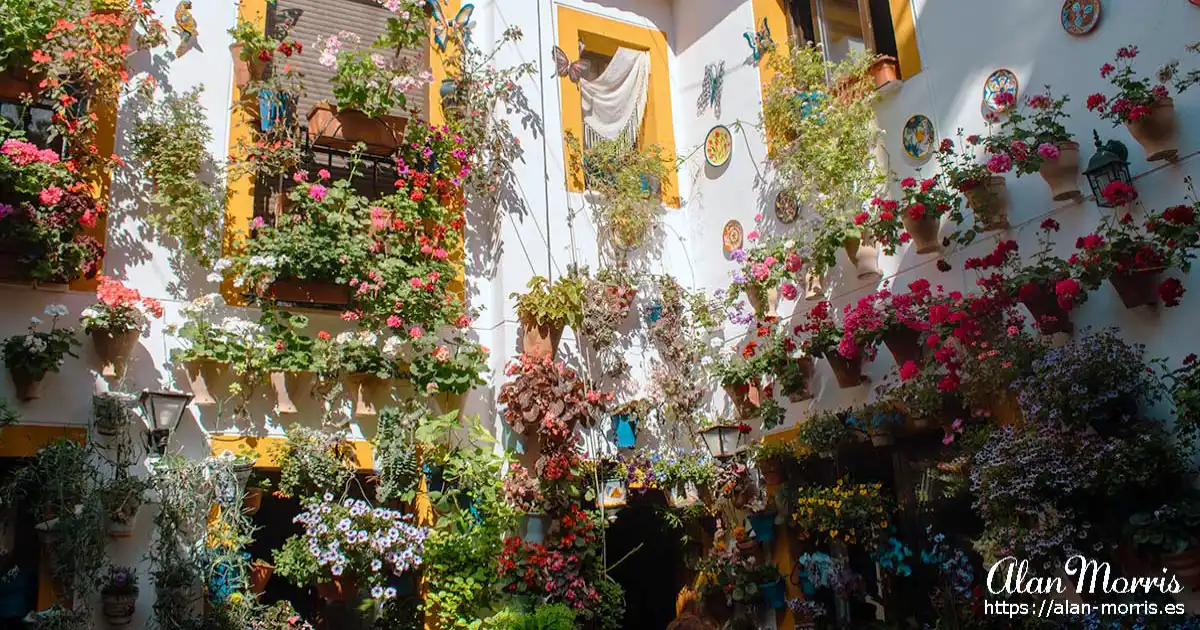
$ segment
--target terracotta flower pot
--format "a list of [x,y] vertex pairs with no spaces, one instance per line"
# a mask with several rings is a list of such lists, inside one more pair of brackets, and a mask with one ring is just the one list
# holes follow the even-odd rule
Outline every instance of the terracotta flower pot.
[[739,419],[745,419],[753,416],[755,412],[761,404],[761,395],[759,387],[757,383],[750,383],[746,385],[724,385],[723,387],[733,403]]
[[31,376],[23,372],[14,372],[10,371],[10,375],[19,400],[26,401],[37,399],[41,397],[44,379],[44,375],[40,378],[35,379]]
[[326,282],[317,282],[289,279],[280,279],[274,281],[264,289],[263,296],[279,301],[302,305],[312,305],[346,307],[352,303],[350,286]]
[[875,81],[876,89],[881,88],[894,81],[900,81],[900,72],[898,60],[892,56],[881,56],[874,61],[870,67],[870,71]]
[[521,321],[523,332],[523,352],[533,358],[542,359],[548,358],[552,359],[556,356],[557,347],[563,333],[563,325],[539,324],[530,318],[522,317]]
[[130,594],[102,594],[102,612],[109,626],[126,626],[131,624],[136,607],[137,593]]
[[971,186],[965,186],[963,192],[966,199],[966,204],[975,211],[976,218],[986,231],[1004,229],[1008,227],[1008,211],[1010,202],[1005,179],[1000,176],[992,176]]
[[1161,565],[1175,575],[1180,582],[1190,587],[1192,591],[1200,590],[1200,547],[1193,545],[1184,551],[1176,554],[1164,554],[1161,558]]
[[1069,317],[1069,313],[1058,304],[1056,297],[1043,291],[1036,296],[1028,297],[1022,297],[1021,301],[1029,311],[1040,331],[1044,334],[1069,333],[1073,332],[1073,325]]
[[1174,160],[1178,155],[1178,130],[1173,99],[1168,97],[1152,105],[1150,114],[1135,122],[1125,122],[1126,126],[1132,136],[1144,149],[1147,161]]
[[747,297],[757,316],[766,320],[773,320],[779,317],[777,310],[779,299],[779,292],[778,287],[771,287],[764,290],[760,290],[751,288],[747,290]]
[[132,536],[136,527],[137,517],[141,511],[141,505],[138,510],[129,517],[123,521],[115,519],[110,517],[107,524],[107,536],[114,538],[128,538]]
[[241,53],[244,46],[240,43],[233,43],[229,48],[233,59],[234,71],[234,79],[239,88],[246,86],[251,80],[260,81],[265,73],[266,67],[266,63],[257,58],[253,58],[247,61],[241,58]]
[[821,275],[809,272],[805,276],[805,300],[811,302],[816,301],[820,301],[824,299],[824,294],[823,279]]
[[1080,145],[1076,142],[1066,142],[1058,144],[1060,153],[1056,158],[1044,160],[1038,172],[1050,187],[1053,200],[1058,201],[1083,198],[1079,187]]
[[350,151],[359,142],[366,144],[370,153],[391,155],[403,140],[403,131],[408,119],[392,116],[369,117],[363,113],[355,110],[341,110],[323,101],[315,104],[308,114],[308,122],[309,136],[315,144]]
[[878,251],[874,245],[856,238],[844,240],[844,248],[851,261],[855,264],[856,276],[859,280],[876,279],[882,275],[877,263]]
[[264,490],[259,487],[251,487],[246,490],[244,497],[241,510],[244,515],[248,516],[252,516],[260,510],[264,494]]
[[736,545],[739,551],[744,555],[750,555],[754,553],[757,548],[757,543],[753,540],[743,540],[737,542]]
[[130,359],[140,334],[139,330],[130,330],[115,332],[97,331],[92,331],[91,336],[95,350],[101,361],[101,376],[120,378],[124,376]]
[[792,360],[796,361],[799,366],[801,373],[805,375],[805,385],[802,391],[787,393],[788,397],[791,402],[799,402],[813,398],[811,386],[815,372],[815,363],[813,357],[805,356]]
[[846,359],[834,351],[825,357],[833,373],[840,388],[847,389],[859,386],[863,383],[864,378],[861,372],[863,359],[861,355],[851,359]]
[[267,584],[273,575],[275,568],[274,566],[262,560],[258,560],[253,563],[250,568],[250,592],[256,595],[262,594],[265,590]]
[[905,229],[912,235],[915,248],[917,254],[928,254],[940,251],[939,231],[940,227],[940,218],[927,213],[919,220],[912,219],[906,212],[902,212],[901,218]]
[[270,381],[276,396],[276,409],[281,414],[293,414],[299,412],[293,401],[296,394],[303,392],[305,387],[310,383],[311,373],[298,371],[271,371],[270,376]]
[[920,343],[920,333],[906,326],[902,325],[889,329],[883,338],[884,343],[893,356],[897,366],[902,366],[909,361],[920,364],[922,360],[922,351]]
[[890,427],[877,427],[869,430],[868,435],[873,446],[880,447],[890,446],[894,444],[894,433]]
[[994,422],[1001,426],[1015,426],[1021,423],[1022,418],[1018,400],[1015,394],[1010,392],[1006,392],[998,396],[993,402],[991,410]]
[[344,575],[337,577],[333,577],[330,582],[321,583],[316,585],[318,595],[323,599],[329,602],[344,602],[349,600],[357,591],[357,587],[353,580]]
[[350,374],[346,376],[354,401],[354,416],[359,417],[374,417],[378,415],[375,403],[378,387],[383,381],[379,377],[369,374]]
[[758,467],[763,479],[764,483],[769,486],[777,486],[782,484],[783,479],[781,462],[776,458],[769,458],[758,462]]
[[185,368],[194,403],[203,406],[214,405],[218,402],[212,393],[228,375],[229,365],[209,360],[197,360],[185,362]]
[[1145,305],[1152,305],[1158,302],[1157,288],[1160,271],[1139,271],[1130,273],[1116,273],[1108,279],[1126,308],[1132,308]]

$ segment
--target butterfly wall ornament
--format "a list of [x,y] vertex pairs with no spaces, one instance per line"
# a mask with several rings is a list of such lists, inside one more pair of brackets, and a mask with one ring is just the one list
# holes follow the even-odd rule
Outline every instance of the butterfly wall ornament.
[[[591,65],[589,61],[581,58],[573,62],[571,62],[566,53],[559,46],[552,46],[552,53],[555,65],[555,77],[567,77],[574,83],[578,84],[584,74],[590,69]],[[583,42],[579,42],[579,53],[582,54],[584,50],[584,46]]]
[[441,0],[426,0],[426,4],[432,14],[433,22],[433,38],[440,51],[445,53],[450,34],[454,30],[459,30],[464,33],[463,37],[464,41],[469,40],[469,29],[471,25],[470,21],[474,8],[474,4],[463,4],[453,19],[447,20],[446,14],[441,5]]
[[725,62],[723,61],[706,64],[705,69],[705,74],[701,90],[697,103],[697,109],[701,112],[711,106],[717,116],[720,116],[723,82],[725,71]]
[[748,43],[752,51],[753,59],[756,63],[760,61],[764,53],[768,51],[774,47],[774,42],[772,38],[767,18],[763,18],[761,28],[755,32],[745,32],[744,36]]

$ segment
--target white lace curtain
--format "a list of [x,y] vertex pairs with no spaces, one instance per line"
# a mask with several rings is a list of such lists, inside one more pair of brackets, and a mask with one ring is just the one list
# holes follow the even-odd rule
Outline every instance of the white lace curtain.
[[618,48],[607,68],[596,80],[580,80],[582,102],[585,146],[590,146],[598,139],[617,139],[624,134],[629,141],[635,144],[644,115],[647,101],[650,67],[650,52]]

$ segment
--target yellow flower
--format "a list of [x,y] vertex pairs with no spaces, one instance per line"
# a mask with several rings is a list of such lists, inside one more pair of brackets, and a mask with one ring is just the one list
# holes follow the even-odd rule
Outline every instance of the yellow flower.
[[242,601],[243,597],[242,593],[238,592],[235,592],[230,595],[230,602],[234,604],[238,604]]

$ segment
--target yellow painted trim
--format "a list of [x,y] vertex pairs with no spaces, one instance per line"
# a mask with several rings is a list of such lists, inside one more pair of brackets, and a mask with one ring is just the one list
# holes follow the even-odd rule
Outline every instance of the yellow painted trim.
[[[761,26],[763,19],[766,18],[775,44],[775,50],[764,54],[757,65],[760,78],[761,93],[765,96],[767,86],[776,74],[770,67],[769,57],[776,54],[787,54],[792,36],[792,26],[785,0],[753,0],[754,22],[748,32],[756,32]],[[738,43],[744,48],[749,48],[743,39]]]
[[[430,68],[432,76],[426,100],[427,108],[426,116],[430,124],[439,125],[446,124],[441,105],[440,86],[442,80],[448,76],[446,67],[442,59],[445,54],[437,48],[432,38],[432,18],[430,18],[430,36],[427,40],[426,58],[430,59]],[[442,5],[444,13],[451,17],[457,14],[460,7],[460,0],[443,0]],[[447,52],[449,52],[453,42],[448,42]]]
[[[605,54],[615,53],[617,46],[649,51],[651,59],[649,95],[641,136],[647,144],[658,144],[664,151],[667,175],[661,187],[664,203],[672,208],[680,205],[675,142],[672,115],[667,37],[663,31],[633,25],[559,5],[557,14],[558,28],[558,45],[573,58],[578,52],[578,44],[581,40],[589,51]],[[573,133],[578,139],[583,137],[581,97],[578,87],[565,76],[560,80],[563,131]],[[582,167],[572,168],[571,151],[564,141],[564,151],[568,190],[579,192],[584,189]]]
[[[260,438],[252,436],[222,434],[210,436],[210,444],[213,455],[218,456],[228,451],[236,454],[243,445],[257,453],[258,457],[254,467],[265,469],[278,469],[279,465],[275,457],[278,448],[287,442],[286,438],[273,436]],[[370,443],[363,440],[350,440],[349,442],[354,451],[357,466],[360,472],[374,472],[373,450]]]
[[0,457],[21,458],[34,456],[38,450],[47,445],[61,439],[66,439],[82,443],[87,443],[87,427],[50,426],[36,425],[13,425],[0,430]]
[[889,0],[890,4],[892,21],[898,53],[898,57],[902,79],[908,79],[920,72],[921,68],[921,62],[915,27],[915,18],[913,14],[911,0]]

